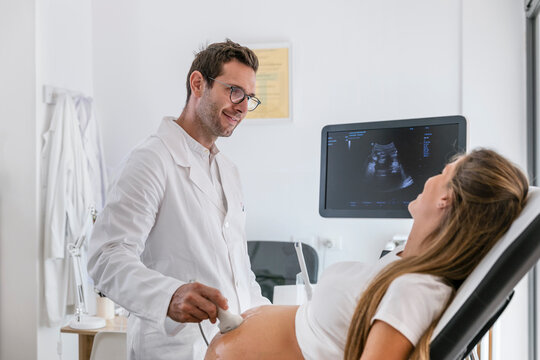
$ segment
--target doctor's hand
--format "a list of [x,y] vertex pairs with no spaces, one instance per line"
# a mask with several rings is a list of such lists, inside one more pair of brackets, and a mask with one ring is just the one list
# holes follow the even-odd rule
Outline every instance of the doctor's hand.
[[197,323],[209,318],[212,323],[216,323],[217,313],[217,306],[223,309],[228,309],[227,299],[222,295],[220,291],[214,288],[206,286],[200,283],[195,282],[181,285],[173,295],[170,302],[167,314],[171,319],[181,323],[190,322]]

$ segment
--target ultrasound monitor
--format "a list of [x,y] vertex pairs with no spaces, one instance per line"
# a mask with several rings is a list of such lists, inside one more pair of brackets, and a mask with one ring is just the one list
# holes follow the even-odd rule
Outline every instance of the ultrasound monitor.
[[425,181],[430,177],[439,173],[454,155],[466,151],[466,119],[461,116],[438,117],[331,125],[325,126],[322,131],[320,196],[319,207],[320,215],[324,217],[363,218],[410,218],[407,205],[422,192]]

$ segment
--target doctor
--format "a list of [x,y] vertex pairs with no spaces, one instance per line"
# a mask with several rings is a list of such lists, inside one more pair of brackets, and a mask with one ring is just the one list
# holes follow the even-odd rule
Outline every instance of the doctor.
[[133,150],[118,178],[111,186],[107,205],[98,217],[89,246],[88,268],[97,288],[108,297],[129,311],[128,328],[128,353],[130,359],[203,359],[206,348],[198,323],[208,339],[216,333],[217,305],[238,314],[251,307],[270,303],[262,295],[250,267],[245,236],[245,213],[238,170],[218,149],[215,142],[219,136],[229,137],[248,112],[253,110],[261,103],[254,95],[258,59],[250,49],[229,41],[212,44],[197,54],[187,77],[187,103],[179,118],[164,118],[157,132]]

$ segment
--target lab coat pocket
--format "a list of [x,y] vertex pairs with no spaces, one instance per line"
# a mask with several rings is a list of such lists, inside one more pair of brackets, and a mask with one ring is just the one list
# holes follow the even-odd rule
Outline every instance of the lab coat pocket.
[[246,212],[243,203],[238,199],[234,199],[236,200],[234,204],[229,210],[229,218],[233,228],[234,233],[236,234],[235,239],[241,241],[245,241]]
[[194,359],[194,348],[193,344],[197,342],[199,334],[190,329],[194,326],[187,326],[176,335],[174,336],[168,336],[156,329],[148,325],[140,334],[139,343],[135,345],[138,351],[138,355],[137,359],[152,359],[156,358],[155,351],[161,351],[158,358],[163,360]]

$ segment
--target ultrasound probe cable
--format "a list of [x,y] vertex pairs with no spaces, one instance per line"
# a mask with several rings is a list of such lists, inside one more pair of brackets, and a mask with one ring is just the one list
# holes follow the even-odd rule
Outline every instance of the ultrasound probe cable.
[[[201,323],[200,321],[198,324],[199,329],[204,341],[208,347],[209,344],[202,328]],[[193,283],[197,281],[193,279],[192,279],[188,281],[190,282],[188,283]]]
[[[218,326],[221,333],[222,334],[226,333],[237,328],[241,324],[242,324],[244,320],[242,316],[237,314],[232,313],[228,310],[226,310],[217,306],[217,318],[219,321]],[[202,328],[201,322],[199,322],[198,325],[202,336],[207,346],[209,345],[208,341],[206,337]],[[190,280],[190,283],[196,281],[194,280]]]
[[207,346],[209,345],[209,344],[202,328],[201,323],[200,321],[198,324],[198,325],[202,336]]

